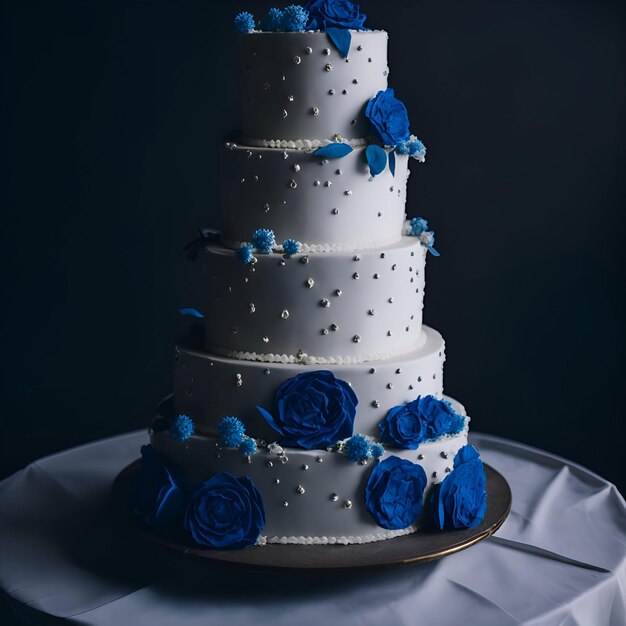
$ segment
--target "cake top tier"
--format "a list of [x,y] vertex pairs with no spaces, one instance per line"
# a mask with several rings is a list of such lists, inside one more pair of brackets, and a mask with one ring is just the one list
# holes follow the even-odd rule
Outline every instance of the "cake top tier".
[[242,118],[242,132],[245,142],[257,145],[275,145],[280,141],[295,142],[306,140],[334,140],[337,136],[352,142],[362,143],[372,133],[364,112],[368,101],[387,88],[387,33],[383,31],[349,31],[351,40],[348,57],[337,49],[327,32],[254,32],[240,35]]

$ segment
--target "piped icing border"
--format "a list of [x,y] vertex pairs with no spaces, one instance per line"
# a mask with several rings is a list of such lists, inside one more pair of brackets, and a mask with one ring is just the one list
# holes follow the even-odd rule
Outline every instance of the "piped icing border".
[[275,536],[271,537],[263,536],[259,539],[258,545],[271,544],[284,544],[317,545],[342,544],[342,545],[370,543],[383,540],[390,539],[414,533],[421,528],[416,524],[400,530],[390,530],[359,536],[341,536],[337,537],[317,536]]
[[[397,237],[367,242],[359,242],[347,244],[319,243],[321,244],[311,243],[300,243],[299,253],[303,254],[314,253],[343,252],[354,252],[370,250],[381,247],[389,246],[402,241],[402,233]],[[220,237],[220,242],[223,247],[235,250],[239,249],[245,242]]]
[[269,353],[262,353],[243,351],[234,351],[208,345],[206,349],[215,354],[238,360],[274,363],[312,365],[331,365],[358,364],[373,361],[382,361],[397,357],[408,355],[417,349],[424,343],[425,339],[422,332],[419,337],[417,342],[408,344],[401,350],[385,352],[369,353],[353,356],[321,356],[309,355],[303,352],[293,355]]
[[[337,139],[297,139],[293,140],[285,139],[262,139],[247,137],[241,137],[240,147],[250,146],[257,147],[302,150],[310,150],[336,143]],[[355,147],[362,147],[368,145],[369,141],[367,138],[359,138],[351,139],[341,138],[342,143]],[[227,147],[237,147],[237,144],[231,142]]]

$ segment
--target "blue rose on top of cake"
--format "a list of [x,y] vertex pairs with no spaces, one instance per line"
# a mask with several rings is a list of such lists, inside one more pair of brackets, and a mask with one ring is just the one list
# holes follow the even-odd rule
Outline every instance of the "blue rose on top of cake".
[[437,528],[441,530],[445,528],[473,528],[479,525],[484,517],[487,505],[486,496],[486,478],[482,461],[477,450],[472,445],[466,445],[457,452],[454,460],[453,471],[446,476],[442,482],[434,486],[429,498],[428,508]]
[[365,496],[365,502],[366,508],[379,526],[391,530],[405,529],[415,523],[423,508],[423,493],[428,481],[424,470],[420,465],[396,456],[390,456],[374,467],[367,482]]
[[142,458],[139,471],[133,478],[131,489],[132,505],[131,505],[133,516],[143,523],[149,526],[157,526],[169,523],[180,517],[184,503],[185,495],[181,482],[174,472],[165,464],[162,458],[151,445],[143,445],[140,450]]
[[352,435],[358,400],[355,393],[345,381],[336,378],[330,370],[318,370],[299,374],[283,382],[278,389],[275,396],[276,416],[261,407],[256,407],[269,425],[281,435],[281,444],[306,449],[322,449],[335,445],[338,440],[346,439]]
[[459,434],[465,426],[466,419],[454,411],[450,403],[444,400],[440,400],[431,395],[420,396],[412,402],[391,408],[385,418],[380,424],[381,440],[388,443],[394,444],[400,448],[415,449],[422,443],[426,441],[436,440],[445,435]]
[[218,549],[233,549],[242,548],[256,543],[265,525],[265,511],[261,496],[250,477],[236,477],[226,472],[220,472],[194,488],[189,498],[184,517],[184,527],[191,535],[196,543]]
[[358,30],[363,30],[366,16],[360,13],[360,6],[347,0],[310,0],[305,4],[305,8],[309,13],[309,20],[305,30],[325,30],[329,28],[340,28]]

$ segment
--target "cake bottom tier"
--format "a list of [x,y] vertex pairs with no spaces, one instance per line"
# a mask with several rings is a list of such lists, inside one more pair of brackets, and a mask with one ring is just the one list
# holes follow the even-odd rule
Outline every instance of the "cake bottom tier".
[[[184,442],[175,442],[166,431],[151,433],[151,444],[164,458],[181,472],[182,478],[188,488],[201,483],[217,473],[226,472],[238,477],[249,476],[261,495],[266,513],[266,522],[260,542],[289,544],[348,544],[373,542],[415,532],[419,528],[417,524],[398,530],[387,530],[377,525],[365,507],[365,487],[371,472],[377,461],[370,460],[366,464],[354,463],[337,451],[294,449],[261,448],[252,457],[246,457],[237,449],[220,447],[216,438],[197,434]],[[452,468],[456,452],[467,443],[467,426],[460,434],[421,444],[416,450],[387,449],[383,458],[393,455],[422,465],[428,481],[424,494],[425,499],[432,485],[441,481]],[[464,413],[462,406],[453,402],[454,409]]]

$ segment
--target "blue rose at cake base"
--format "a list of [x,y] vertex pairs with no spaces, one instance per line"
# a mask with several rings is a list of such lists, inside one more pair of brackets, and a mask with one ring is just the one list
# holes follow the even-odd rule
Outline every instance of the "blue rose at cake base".
[[151,445],[143,445],[141,449],[141,465],[139,471],[133,478],[131,489],[132,503],[131,507],[134,518],[149,526],[157,526],[167,524],[180,518],[184,502],[185,496],[182,486],[175,474],[167,467],[160,456]]
[[437,528],[444,529],[474,528],[480,524],[484,517],[487,505],[486,496],[486,479],[483,464],[478,452],[472,445],[466,445],[457,452],[454,461],[454,470],[448,474],[442,482],[434,486],[429,499],[429,512],[434,521]]
[[353,390],[345,381],[335,378],[332,372],[325,370],[318,370],[297,375],[283,382],[275,394],[276,416],[261,407],[256,408],[272,428],[280,434],[282,445],[311,449],[320,449],[332,446],[339,440],[346,439],[352,435],[358,400]]
[[265,511],[261,496],[251,479],[245,476],[238,478],[226,472],[220,472],[194,488],[189,498],[184,517],[184,528],[189,532],[196,543],[216,549],[237,549],[256,544],[265,525]]
[[403,103],[395,97],[394,89],[388,88],[384,91],[379,91],[377,95],[367,103],[365,114],[373,128],[374,132],[378,135],[383,144],[390,147],[394,147],[401,142],[409,140],[411,136],[407,109]]
[[366,484],[365,501],[366,508],[377,524],[383,528],[390,530],[397,530],[406,528],[414,524],[422,512],[423,504],[423,495],[427,482],[427,478],[424,469],[419,465],[395,456],[389,456],[374,467]]
[[431,395],[426,395],[406,404],[391,408],[379,426],[382,441],[391,443],[401,448],[410,449],[416,449],[423,442],[437,439],[445,435],[454,435],[460,433],[465,425],[465,418],[455,412],[451,405],[446,400],[440,400]]

